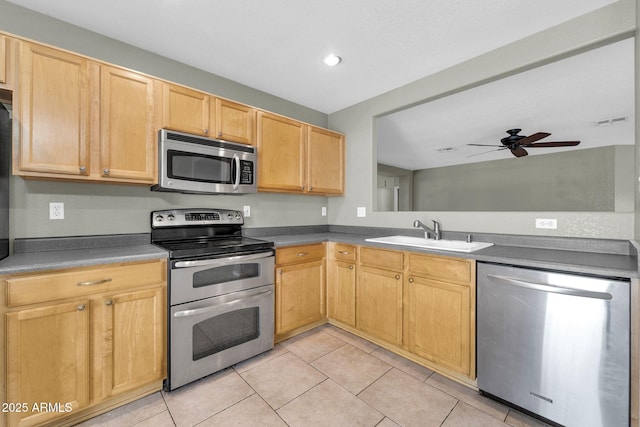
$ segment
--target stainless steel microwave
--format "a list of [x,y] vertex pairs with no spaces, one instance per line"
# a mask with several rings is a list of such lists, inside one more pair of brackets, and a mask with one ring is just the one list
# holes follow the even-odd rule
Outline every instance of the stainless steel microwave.
[[257,189],[256,148],[252,146],[213,139],[163,129],[159,131],[158,169],[159,173],[158,184],[152,187],[152,191],[167,191],[189,193],[214,194],[236,194],[255,193]]

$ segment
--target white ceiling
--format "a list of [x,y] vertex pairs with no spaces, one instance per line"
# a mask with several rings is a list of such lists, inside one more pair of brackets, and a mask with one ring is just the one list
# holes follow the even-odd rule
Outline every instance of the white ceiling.
[[[493,147],[474,147],[466,144],[495,144],[501,146],[500,139],[507,136],[507,129],[522,128],[521,136],[540,132],[548,132],[553,134],[537,142],[581,140],[580,146],[563,148],[527,148],[529,155],[534,155],[611,145],[631,145],[635,142],[634,93],[634,39],[628,39],[549,64],[506,78],[382,117],[377,120],[378,163],[414,170],[497,159],[513,158],[509,150],[493,151]],[[607,126],[596,126],[597,121],[627,116],[627,121]]]
[[[19,5],[196,67],[325,113],[331,113],[406,84],[481,54],[614,2],[614,0],[485,0],[481,1],[453,0],[190,0],[7,0]],[[320,60],[331,51],[343,57],[343,63],[334,68],[325,67]]]

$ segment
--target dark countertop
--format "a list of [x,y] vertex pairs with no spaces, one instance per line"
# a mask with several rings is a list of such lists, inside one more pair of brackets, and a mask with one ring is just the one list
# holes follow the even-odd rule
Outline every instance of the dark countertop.
[[[569,239],[546,239],[546,247],[534,247],[528,246],[535,238],[498,236],[494,246],[471,253],[432,250],[406,246],[367,242],[366,238],[397,234],[388,229],[369,229],[352,233],[319,228],[303,229],[301,234],[295,227],[289,230],[277,229],[258,230],[254,237],[275,242],[276,247],[281,247],[330,241],[453,257],[551,270],[611,277],[638,278],[638,261],[634,246],[631,242],[590,240],[573,242]],[[14,254],[0,262],[0,275],[34,272],[57,269],[125,262],[131,262],[167,258],[168,252],[149,243],[149,234],[134,235],[91,236],[44,239],[23,239],[14,241]],[[461,236],[445,236],[462,240]],[[348,232],[353,228],[345,228]]]
[[126,262],[132,262],[168,258],[168,252],[148,242],[148,235],[119,235],[115,236],[97,236],[74,238],[26,239],[14,242],[14,254],[0,261],[0,275],[37,272],[60,269]]
[[332,232],[319,233],[264,235],[260,236],[261,239],[273,241],[277,247],[281,247],[330,241],[370,246],[394,250],[399,250],[477,260],[483,262],[489,262],[552,270],[611,277],[634,278],[640,277],[638,273],[638,261],[636,255],[620,253],[602,253],[577,250],[542,248],[499,244],[470,253],[462,252],[431,250],[407,246],[378,243],[365,241],[370,237],[378,237],[385,234],[368,235]]

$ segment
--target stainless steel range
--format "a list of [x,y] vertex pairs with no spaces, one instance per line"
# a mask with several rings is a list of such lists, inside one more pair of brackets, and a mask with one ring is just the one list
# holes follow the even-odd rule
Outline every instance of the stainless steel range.
[[273,348],[274,325],[274,246],[272,242],[242,237],[243,215],[238,211],[218,209],[178,209],[151,212],[151,238],[153,243],[169,251],[170,264],[168,294],[169,307],[168,320],[168,378],[164,388],[172,390],[236,363]]

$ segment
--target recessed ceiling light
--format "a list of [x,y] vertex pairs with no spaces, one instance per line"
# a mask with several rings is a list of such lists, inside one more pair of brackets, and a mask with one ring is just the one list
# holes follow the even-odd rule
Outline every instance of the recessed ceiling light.
[[328,54],[323,60],[324,64],[325,64],[332,67],[337,65],[342,62],[342,58],[341,57],[334,54]]
[[627,121],[627,117],[616,117],[618,118],[613,118],[601,120],[596,122],[596,126],[605,126],[617,124]]

